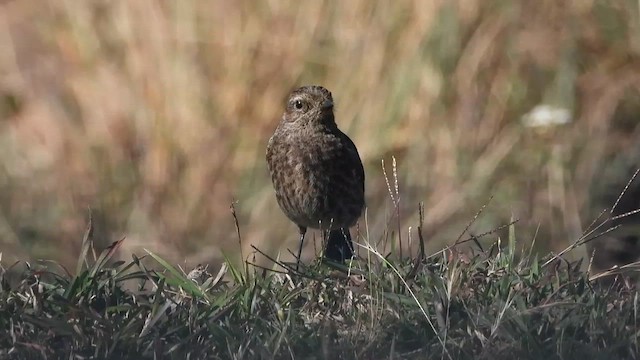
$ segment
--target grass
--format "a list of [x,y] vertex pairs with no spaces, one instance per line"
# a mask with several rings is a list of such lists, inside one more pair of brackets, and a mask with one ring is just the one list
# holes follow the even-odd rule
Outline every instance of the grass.
[[[235,199],[247,244],[257,244],[272,255],[281,247],[293,247],[295,227],[277,210],[264,160],[265,144],[281,115],[283,98],[295,85],[321,83],[335,94],[338,125],[355,141],[365,164],[371,231],[381,234],[387,227],[389,200],[378,195],[386,190],[379,163],[396,155],[403,197],[425,202],[425,229],[431,252],[442,247],[492,194],[497,200],[472,231],[495,227],[517,214],[522,244],[541,233],[536,245],[541,252],[564,249],[567,240],[582,232],[584,214],[592,209],[589,185],[599,174],[608,156],[638,142],[637,119],[640,107],[638,64],[640,13],[637,0],[603,1],[412,0],[393,2],[360,0],[307,2],[258,0],[180,1],[64,1],[20,0],[0,3],[0,240],[6,261],[51,257],[70,267],[78,257],[77,238],[83,232],[86,207],[94,209],[95,244],[102,249],[126,233],[128,237],[121,250],[124,259],[149,247],[171,262],[222,264],[224,254],[238,250],[228,204]],[[541,103],[567,109],[573,121],[542,134],[521,124],[521,118]],[[414,202],[400,201],[400,220],[415,223]],[[389,246],[398,246],[398,239],[389,239]]]
[[[248,264],[238,268],[227,262],[213,272],[201,265],[186,273],[153,253],[125,262],[111,259],[125,239],[116,242],[96,257],[92,247],[92,226],[90,222],[83,240],[81,255],[73,273],[52,263],[19,263],[0,270],[0,357],[12,359],[63,358],[100,359],[104,358],[241,359],[277,358],[314,359],[334,358],[339,359],[376,358],[403,359],[612,359],[632,359],[640,357],[639,294],[626,276],[603,282],[602,274],[589,277],[579,262],[570,262],[555,254],[540,259],[529,251],[517,251],[515,225],[509,225],[509,240],[503,244],[500,239],[489,248],[483,248],[474,236],[475,247],[461,252],[456,245],[433,254],[424,254],[424,247],[416,254],[402,258],[381,254],[375,246],[360,238],[360,257],[347,266],[316,261],[295,272],[293,265],[273,259],[271,270]],[[630,275],[640,270],[638,263],[610,271]],[[583,237],[584,242],[599,235],[596,231]],[[417,231],[422,240],[422,223]]]
[[[454,0],[379,2],[365,0],[304,2],[233,0],[209,2],[25,0],[0,2],[0,246],[0,358],[434,358],[438,359],[479,358],[638,358],[638,297],[631,284],[610,281],[612,275],[636,273],[638,263],[588,273],[591,261],[564,260],[606,229],[584,231],[583,214],[614,203],[589,189],[605,173],[613,175],[604,188],[617,190],[628,181],[626,170],[608,169],[611,157],[632,153],[630,144],[638,143],[640,11],[637,0],[556,2],[552,1]],[[279,259],[268,260],[285,241],[295,242],[295,227],[278,211],[263,159],[265,144],[279,117],[283,98],[293,86],[319,82],[334,91],[339,126],[353,138],[366,165],[368,214],[359,259],[348,268],[312,262],[300,275],[284,271]],[[538,131],[521,124],[523,116],[542,103],[567,110],[572,122]],[[474,234],[465,245],[422,256],[420,244],[433,252],[452,242],[489,196],[495,199],[479,219],[468,225],[462,234]],[[81,246],[77,245],[87,207],[94,213]],[[524,219],[515,224],[481,236],[477,234],[515,218]],[[183,260],[190,269],[197,263],[215,264],[185,272],[173,265]],[[425,203],[416,215],[414,198]],[[250,254],[252,265],[236,260]],[[404,223],[421,225],[405,231]],[[23,261],[46,258],[57,262]]]

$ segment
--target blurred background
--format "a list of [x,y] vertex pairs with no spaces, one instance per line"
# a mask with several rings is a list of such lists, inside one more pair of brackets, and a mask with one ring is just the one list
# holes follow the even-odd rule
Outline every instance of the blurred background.
[[[389,246],[399,238],[416,246],[419,202],[424,202],[426,248],[432,252],[459,238],[488,231],[517,218],[517,240],[526,246],[535,238],[536,251],[559,251],[574,241],[604,208],[610,208],[636,168],[640,130],[640,13],[637,0],[515,1],[493,0],[312,1],[228,0],[206,1],[114,0],[0,0],[0,247],[5,264],[17,259],[48,258],[67,264],[75,264],[90,207],[93,215],[97,248],[127,236],[120,254],[124,259],[147,248],[176,263],[219,263],[224,253],[236,258],[241,246],[246,257],[254,244],[273,256],[297,245],[297,229],[278,209],[264,159],[265,146],[281,115],[288,91],[302,84],[322,84],[334,92],[338,125],[357,143],[366,171],[367,212],[359,227],[360,235]],[[613,237],[607,242],[629,254],[639,243]],[[381,161],[394,193],[393,156],[396,160],[399,195],[390,196]],[[234,202],[242,240],[240,245],[230,208]],[[465,229],[484,205],[485,209],[464,235]]]

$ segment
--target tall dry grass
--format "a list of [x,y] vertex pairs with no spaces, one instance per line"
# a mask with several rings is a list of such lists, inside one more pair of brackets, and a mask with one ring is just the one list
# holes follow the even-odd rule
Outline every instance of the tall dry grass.
[[[449,0],[379,2],[365,1],[241,1],[7,0],[0,2],[0,234],[3,257],[47,256],[66,262],[75,258],[88,207],[92,208],[97,238],[103,245],[126,234],[125,253],[148,248],[170,259],[195,263],[220,260],[221,253],[238,250],[230,204],[235,200],[246,254],[253,243],[272,253],[296,242],[295,227],[278,210],[264,164],[264,146],[280,115],[284,98],[290,89],[302,83],[321,83],[334,91],[339,124],[357,143],[367,171],[368,230],[372,240],[396,239],[398,226],[381,167],[395,156],[398,162],[400,228],[406,241],[407,228],[416,222],[418,202],[424,201],[430,247],[435,248],[455,239],[482,205],[495,196],[470,232],[483,232],[514,217],[521,219],[519,227],[545,249],[563,248],[590,221],[581,217],[589,202],[589,184],[601,169],[600,160],[638,140],[637,116],[640,111],[639,13],[637,1],[551,1]],[[519,119],[536,105],[545,103],[571,110],[573,123],[540,131],[524,127]]]

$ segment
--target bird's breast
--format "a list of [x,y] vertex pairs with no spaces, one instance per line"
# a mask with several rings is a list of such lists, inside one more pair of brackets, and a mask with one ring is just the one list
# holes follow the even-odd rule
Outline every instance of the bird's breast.
[[350,226],[357,220],[364,205],[362,186],[354,176],[353,168],[359,166],[359,159],[355,159],[353,164],[345,160],[351,155],[343,145],[331,143],[336,137],[296,138],[289,136],[283,139],[274,138],[270,141],[267,153],[267,158],[278,202],[287,216],[299,225],[316,228],[321,223],[332,228]]

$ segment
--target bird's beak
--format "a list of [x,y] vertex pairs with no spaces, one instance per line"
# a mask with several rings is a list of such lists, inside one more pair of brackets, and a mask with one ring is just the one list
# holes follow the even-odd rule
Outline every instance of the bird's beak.
[[334,105],[333,101],[329,100],[327,100],[322,103],[321,108],[324,110],[328,110],[332,109]]

